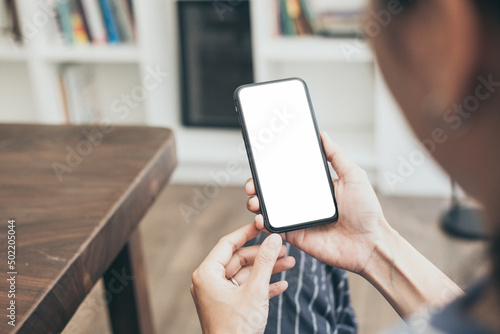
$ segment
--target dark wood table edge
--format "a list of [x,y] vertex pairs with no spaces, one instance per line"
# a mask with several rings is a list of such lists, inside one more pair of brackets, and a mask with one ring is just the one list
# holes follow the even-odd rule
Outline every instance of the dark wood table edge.
[[[43,317],[44,308],[54,308],[49,301],[55,300],[47,296],[57,289],[65,290],[64,279],[70,279],[73,272],[72,268],[79,266],[84,266],[85,257],[90,255],[91,251],[96,248],[107,249],[97,246],[107,244],[103,236],[110,235],[115,228],[126,228],[121,235],[120,246],[110,250],[106,255],[107,259],[106,263],[88,274],[90,281],[83,294],[77,299],[73,300],[69,309],[59,310],[63,313],[62,320],[55,324],[53,319],[48,320],[53,324],[54,333],[58,333],[63,330],[82,302],[95,284],[104,274],[119,254],[127,246],[128,241],[141,221],[169,180],[177,164],[176,149],[174,136],[172,130],[161,128],[170,134],[153,157],[145,166],[117,203],[112,207],[96,229],[85,243],[86,247],[82,247],[74,257],[68,261],[63,274],[58,277],[54,283],[53,288],[45,292],[23,317],[11,333],[40,333],[35,321]],[[131,215],[122,218],[124,213],[122,209],[130,202],[137,199],[130,195],[136,193],[143,194],[138,197],[144,201],[140,210]],[[145,182],[136,182],[140,175],[143,175]],[[107,220],[111,221],[107,224],[103,224]],[[128,224],[123,224],[124,220]]]

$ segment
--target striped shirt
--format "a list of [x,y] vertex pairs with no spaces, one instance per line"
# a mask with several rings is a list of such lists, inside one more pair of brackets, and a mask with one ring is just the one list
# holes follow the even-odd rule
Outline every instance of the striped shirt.
[[[331,267],[315,259],[293,246],[287,244],[287,256],[293,256],[296,260],[295,267],[287,271],[273,275],[271,279],[272,283],[283,280],[289,283],[288,289],[282,294],[270,300],[269,315],[265,334],[297,334],[302,333],[321,334],[325,333],[344,334],[357,333],[357,323],[350,300],[347,276],[346,271]],[[261,234],[250,242],[246,246],[260,244],[265,238],[265,234]]]

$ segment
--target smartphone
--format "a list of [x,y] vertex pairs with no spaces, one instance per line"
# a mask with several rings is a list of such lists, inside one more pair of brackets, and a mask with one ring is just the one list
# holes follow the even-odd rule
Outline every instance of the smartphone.
[[336,221],[339,216],[331,177],[307,86],[303,80],[298,78],[280,80],[239,86],[234,93],[235,108],[238,114],[257,195],[260,201],[260,206],[266,228],[271,232],[280,233]]

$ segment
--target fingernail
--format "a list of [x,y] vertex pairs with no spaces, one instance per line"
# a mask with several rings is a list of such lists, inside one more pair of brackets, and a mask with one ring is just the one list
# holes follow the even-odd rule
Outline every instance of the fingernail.
[[272,249],[276,249],[274,250],[281,249],[282,243],[282,239],[280,235],[278,234],[271,234],[265,241],[265,243]]
[[322,134],[326,139],[331,141],[331,138],[327,132],[322,132]]

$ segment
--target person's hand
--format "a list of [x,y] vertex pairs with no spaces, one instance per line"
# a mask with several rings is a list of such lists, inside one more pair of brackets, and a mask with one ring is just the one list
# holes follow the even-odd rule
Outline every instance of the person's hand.
[[[284,257],[286,250],[279,235],[275,234],[271,235],[259,246],[241,248],[245,243],[258,235],[260,231],[253,223],[243,227],[221,239],[193,274],[192,278],[191,293],[195,302],[203,333],[263,333],[265,329],[268,315],[269,299],[284,292],[289,287],[285,280],[270,285],[271,274],[290,269],[295,265],[295,260],[291,257]],[[238,286],[231,282],[231,277],[240,285]]]
[[[330,139],[328,135],[322,133],[322,140],[327,158],[340,178],[334,178],[333,182],[338,206],[339,218],[337,222],[312,227],[281,234],[284,240],[297,247],[319,260],[332,266],[348,270],[363,275],[365,267],[377,255],[376,248],[383,239],[384,235],[391,230],[384,217],[381,207],[365,171],[352,162],[343,150]],[[249,179],[244,187],[250,197],[247,203],[248,210],[258,214],[255,219],[256,224],[259,229],[264,230],[263,218],[260,214],[260,207],[253,179]]]

